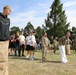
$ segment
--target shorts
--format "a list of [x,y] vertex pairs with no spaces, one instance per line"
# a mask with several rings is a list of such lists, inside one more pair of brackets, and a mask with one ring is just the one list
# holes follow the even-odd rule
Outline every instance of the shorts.
[[35,50],[35,47],[31,46],[30,45],[31,50]]
[[31,50],[31,46],[30,45],[26,45],[26,50]]

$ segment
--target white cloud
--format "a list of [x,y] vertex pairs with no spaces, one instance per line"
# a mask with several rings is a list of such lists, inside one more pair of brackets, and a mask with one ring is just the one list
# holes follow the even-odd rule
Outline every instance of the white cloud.
[[30,12],[25,12],[15,13],[15,15],[10,16],[12,24],[13,23],[18,22],[22,22],[30,17],[30,18],[35,16],[36,12],[35,14],[35,11],[28,11]]
[[65,3],[64,2],[64,7],[68,7],[75,6],[76,5],[76,1],[70,1]]
[[19,28],[24,28],[28,21],[29,23],[29,21],[34,25],[35,29],[37,26],[41,26],[42,23],[43,25],[45,17],[36,17],[37,14],[36,11],[30,11],[26,12],[17,13],[14,15],[10,16],[11,22],[11,27],[16,25],[17,26],[21,27]]
[[69,17],[70,16],[72,15],[76,16],[76,10],[74,9],[70,9],[68,10],[67,8],[66,13]]
[[72,26],[76,27],[76,15],[72,14],[74,12],[70,13],[67,12],[67,19],[69,23],[70,21],[70,28],[72,28]]
[[44,8],[50,8],[48,6],[52,3],[49,2],[47,3],[42,3],[44,4],[40,3],[38,5],[39,7]]
[[14,12],[20,8],[20,6],[16,4],[16,6],[15,4],[12,8],[13,13]]
[[64,3],[64,8],[67,18],[68,22],[70,22],[70,28],[72,28],[72,26],[76,27],[76,10],[75,9],[76,5],[76,1],[70,1],[72,2],[68,2]]
[[22,17],[34,17],[36,15],[36,11],[32,10],[31,10],[27,12],[25,11],[26,12],[17,13],[17,16]]
[[51,5],[54,0],[50,1],[50,0],[45,3],[39,3],[38,5],[41,9],[45,11],[45,13],[48,13],[50,10]]

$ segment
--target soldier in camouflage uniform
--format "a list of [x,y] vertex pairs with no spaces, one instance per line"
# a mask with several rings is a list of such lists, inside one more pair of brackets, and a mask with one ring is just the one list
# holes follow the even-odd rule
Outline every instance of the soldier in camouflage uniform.
[[73,41],[73,48],[75,51],[76,53],[76,34],[75,37]]
[[61,59],[61,63],[67,63],[68,62],[65,51],[65,36],[59,39],[59,47]]
[[53,44],[54,42],[54,52],[55,54],[58,47],[58,44],[57,37],[55,37]]
[[66,54],[69,55],[71,54],[70,45],[71,47],[70,43],[71,45],[71,40],[69,39],[70,33],[68,31],[68,34],[66,34],[65,46]]
[[47,37],[47,33],[44,33],[44,36],[42,38],[42,48],[43,46],[42,53],[42,60],[45,61],[46,59],[46,57],[47,51],[50,46],[50,41]]

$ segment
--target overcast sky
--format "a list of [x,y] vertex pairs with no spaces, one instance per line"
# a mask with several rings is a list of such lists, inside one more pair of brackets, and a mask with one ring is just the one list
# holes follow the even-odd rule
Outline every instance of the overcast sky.
[[[12,8],[13,11],[12,12],[9,17],[11,20],[11,28],[13,26],[17,26],[21,28],[24,28],[26,25],[28,21],[29,23],[29,21],[33,24],[35,28],[38,26],[42,26],[43,23],[44,25],[44,20],[47,16],[47,14],[50,10],[51,4],[52,4],[54,0],[1,0],[0,3],[0,10],[2,13],[3,6],[8,5]],[[76,27],[76,0],[61,0],[61,3],[63,3],[63,9],[66,11],[67,21],[70,22],[70,29],[72,26]]]

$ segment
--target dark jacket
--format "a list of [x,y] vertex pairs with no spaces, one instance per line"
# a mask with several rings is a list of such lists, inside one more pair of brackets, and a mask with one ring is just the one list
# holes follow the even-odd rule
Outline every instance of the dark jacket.
[[6,17],[8,16],[4,16],[1,12],[0,15],[0,41],[4,41],[9,40],[10,36],[9,28],[10,24],[10,19]]

